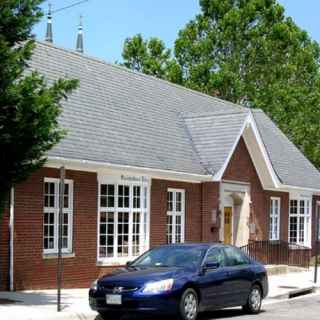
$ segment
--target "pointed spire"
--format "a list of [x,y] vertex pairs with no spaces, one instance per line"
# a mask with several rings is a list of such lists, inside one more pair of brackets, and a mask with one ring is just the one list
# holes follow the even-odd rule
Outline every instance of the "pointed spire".
[[76,45],[76,51],[82,53],[84,52],[83,37],[83,29],[82,20],[82,16],[80,16],[80,20],[78,28],[77,40]]
[[46,35],[45,40],[52,43],[53,41],[52,24],[52,18],[51,3],[49,3],[49,8],[47,16],[47,24]]

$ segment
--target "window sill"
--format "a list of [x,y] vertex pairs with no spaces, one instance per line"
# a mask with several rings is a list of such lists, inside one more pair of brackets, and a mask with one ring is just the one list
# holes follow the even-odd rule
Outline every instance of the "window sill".
[[[120,267],[125,265],[127,263],[125,262],[119,261],[113,260],[115,261],[98,261],[96,262],[96,266],[101,267]],[[128,261],[130,261],[129,259]]]
[[116,258],[102,259],[101,258],[97,260],[96,265],[97,266],[110,266],[110,267],[114,266],[118,267],[121,266],[125,266],[127,262],[135,260],[138,256],[134,257]]
[[311,245],[307,244],[301,244],[289,243],[289,246],[290,250],[303,250],[312,249]]
[[[58,258],[58,254],[56,253],[43,253],[43,259],[56,259]],[[63,259],[68,258],[73,258],[75,257],[75,253],[62,253],[62,257]]]

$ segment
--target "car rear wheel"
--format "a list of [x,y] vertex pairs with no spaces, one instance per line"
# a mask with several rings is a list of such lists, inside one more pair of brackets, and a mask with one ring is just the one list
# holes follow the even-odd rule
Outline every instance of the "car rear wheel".
[[198,297],[196,291],[191,288],[187,288],[182,295],[180,303],[180,315],[181,319],[186,320],[194,320],[197,318],[198,312]]
[[251,288],[246,305],[243,306],[243,310],[248,313],[252,314],[256,314],[260,312],[261,308],[262,300],[262,293],[260,287],[257,285],[255,285]]

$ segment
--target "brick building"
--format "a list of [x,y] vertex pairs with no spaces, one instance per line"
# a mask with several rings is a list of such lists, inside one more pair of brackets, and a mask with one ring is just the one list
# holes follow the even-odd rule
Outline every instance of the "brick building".
[[57,246],[58,240],[59,166],[66,167],[66,186],[64,199],[63,242],[64,287],[86,287],[98,276],[132,259],[151,247],[169,242],[198,241],[221,241],[239,246],[246,245],[249,240],[282,240],[311,248],[315,240],[316,213],[320,205],[320,174],[302,154],[261,110],[252,110],[92,58],[45,43],[38,42],[30,66],[44,75],[49,82],[60,77],[78,78],[81,85],[64,104],[60,124],[69,131],[63,141],[49,152],[46,165],[27,180],[13,188],[10,203],[1,222],[0,265],[0,288],[25,289],[54,288],[56,284]]

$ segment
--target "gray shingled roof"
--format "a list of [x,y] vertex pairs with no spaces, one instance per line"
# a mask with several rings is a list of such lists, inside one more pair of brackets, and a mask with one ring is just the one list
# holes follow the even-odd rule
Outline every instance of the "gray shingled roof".
[[202,164],[207,170],[213,174],[219,171],[223,166],[232,148],[240,134],[246,118],[248,115],[248,111],[244,109],[245,110],[231,112],[226,111],[223,114],[219,113],[188,115],[184,116],[184,118],[190,137],[195,149],[198,154]]
[[270,160],[274,169],[280,180],[283,184],[303,187],[320,189],[320,176],[319,172],[301,152],[282,132],[267,116],[262,110],[253,110],[252,112],[264,144],[269,155]]
[[[60,77],[76,78],[80,80],[80,86],[63,105],[63,112],[60,118],[60,124],[69,131],[67,136],[49,152],[49,156],[80,160],[87,160],[113,164],[168,170],[196,174],[212,174],[220,169],[241,127],[248,110],[240,106],[148,76],[80,54],[38,41],[30,65],[31,69],[36,69],[50,82]],[[304,186],[319,188],[320,174],[305,158],[282,134],[267,117],[259,113],[254,113],[259,129],[275,170],[283,183],[301,186],[301,180]],[[280,150],[285,150],[285,154],[276,148],[277,142],[287,145]],[[309,176],[307,180],[301,179],[302,174]],[[272,135],[272,141],[268,140]]]

